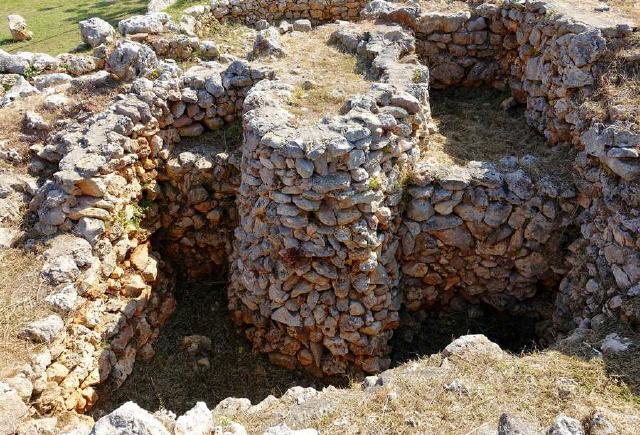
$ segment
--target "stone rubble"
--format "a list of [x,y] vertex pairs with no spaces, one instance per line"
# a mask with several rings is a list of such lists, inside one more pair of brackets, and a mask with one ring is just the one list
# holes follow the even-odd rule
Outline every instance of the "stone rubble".
[[[310,414],[306,417],[319,416],[331,407],[326,396],[335,391],[335,387],[328,387],[319,392],[310,388],[292,387],[280,398],[270,396],[258,404],[252,406],[248,399],[225,398],[214,410],[209,410],[204,403],[199,402],[182,416],[178,417],[165,411],[152,414],[138,407],[135,403],[129,402],[97,421],[91,434],[130,433],[123,430],[139,430],[135,433],[162,434],[166,433],[178,435],[189,434],[247,434],[245,427],[234,421],[235,419],[258,418],[263,415],[273,416],[274,411],[283,416],[283,422],[265,429],[262,435],[312,435],[320,433],[312,428],[304,428],[304,421],[297,418],[312,409],[318,410],[319,414]],[[444,356],[443,366],[439,368],[425,368],[419,360],[383,373],[379,376],[368,377],[369,385],[365,388],[390,388],[397,387],[422,371],[431,370],[428,375],[446,379],[448,367],[456,363],[456,358],[472,358],[479,355],[492,359],[511,358],[499,346],[489,341],[484,335],[460,336],[454,343],[464,343],[468,346],[464,354],[455,353]],[[495,429],[491,429],[492,424],[488,424],[486,429],[494,433],[507,435],[518,434],[536,434],[543,433],[558,435],[576,435],[588,433],[616,433],[614,427],[601,412],[595,412],[584,424],[576,419],[564,414],[558,415],[546,431],[537,426],[509,413],[501,414],[495,423]],[[465,387],[454,380],[451,384],[456,384],[458,389]],[[303,427],[291,430],[290,426]]]

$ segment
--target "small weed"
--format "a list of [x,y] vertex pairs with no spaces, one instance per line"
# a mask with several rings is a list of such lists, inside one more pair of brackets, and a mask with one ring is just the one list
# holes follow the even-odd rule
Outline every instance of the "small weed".
[[25,71],[23,75],[26,79],[30,79],[37,75],[38,75],[39,71],[34,68],[30,66],[25,69]]
[[153,81],[158,79],[159,78],[161,73],[159,69],[157,68],[153,70],[147,75],[147,77],[148,79]]
[[220,416],[216,418],[217,421],[217,425],[220,426],[225,427],[233,423],[233,420],[230,418],[226,416]]
[[412,79],[413,83],[417,84],[422,83],[426,83],[428,80],[428,74],[424,73],[423,69],[417,68],[414,70],[414,74]]
[[153,204],[153,202],[147,199],[143,199],[137,204],[130,204],[128,205],[116,215],[115,221],[121,225],[127,232],[133,232],[141,230],[143,221],[148,211]]
[[370,177],[368,184],[368,188],[371,190],[380,190],[382,187],[382,181],[380,176],[376,176],[371,178]]

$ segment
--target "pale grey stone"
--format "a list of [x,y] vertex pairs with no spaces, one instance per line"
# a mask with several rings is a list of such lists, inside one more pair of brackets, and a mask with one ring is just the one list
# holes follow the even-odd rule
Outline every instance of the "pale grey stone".
[[60,290],[49,295],[45,298],[45,302],[50,305],[53,310],[57,312],[66,314],[76,309],[81,304],[82,300],[78,295],[75,285],[71,284],[65,286]]
[[145,45],[130,41],[124,41],[117,45],[109,56],[107,60],[106,70],[112,74],[118,79],[128,81],[151,73],[158,65],[158,60],[154,51]]
[[80,21],[79,23],[82,40],[87,44],[94,48],[100,45],[112,42],[115,34],[115,29],[107,22],[98,17],[94,17],[87,20]]
[[213,415],[204,402],[198,402],[193,408],[183,415],[177,418],[174,429],[174,435],[205,435],[210,433],[213,427]]
[[428,199],[414,199],[409,203],[407,211],[407,216],[417,222],[422,222],[427,220],[432,217],[435,213],[434,209]]
[[563,415],[559,415],[555,420],[553,424],[547,431],[547,435],[584,435],[585,432],[581,423],[577,420],[570,417]]
[[57,315],[51,315],[43,319],[29,323],[19,334],[19,338],[25,338],[37,343],[50,343],[64,328],[64,321]]
[[111,413],[99,419],[91,431],[91,435],[128,435],[132,434],[145,435],[170,435],[167,429],[152,415],[133,402],[127,402]]
[[485,336],[480,334],[479,334],[474,335],[469,335],[461,336],[446,346],[442,353],[444,357],[458,356],[478,354],[479,355],[487,355],[497,357],[501,357],[505,354],[498,345],[492,342]]
[[0,433],[5,434],[11,434],[15,433],[22,418],[27,415],[28,409],[27,405],[22,400],[16,391],[7,384],[3,382],[0,382]]
[[293,30],[296,31],[304,32],[308,32],[312,30],[312,25],[310,20],[306,19],[299,19],[293,22]]

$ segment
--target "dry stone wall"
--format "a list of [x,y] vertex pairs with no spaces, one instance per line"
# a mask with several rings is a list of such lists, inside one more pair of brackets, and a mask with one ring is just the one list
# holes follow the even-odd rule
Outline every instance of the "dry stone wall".
[[606,53],[608,45],[634,31],[627,25],[613,25],[603,28],[596,28],[556,13],[551,5],[540,1],[523,2],[507,0],[498,5],[486,2],[470,2],[468,9],[457,12],[423,12],[419,8],[396,5],[383,1],[373,2],[366,7],[364,15],[398,21],[416,32],[417,50],[424,64],[430,67],[432,87],[438,88],[486,85],[509,88],[516,100],[527,105],[527,121],[544,134],[549,143],[568,142],[579,143],[580,135],[589,127],[579,112],[579,105],[593,93],[598,74],[597,62]]
[[571,247],[573,254],[569,259],[570,274],[561,284],[554,317],[556,325],[567,331],[579,325],[586,326],[595,315],[598,322],[605,316],[637,318],[634,302],[637,295],[638,272],[636,211],[627,203],[634,203],[640,174],[640,129],[637,122],[623,117],[605,124],[591,124],[580,110],[580,106],[595,92],[601,71],[599,63],[610,49],[636,30],[625,23],[596,27],[557,13],[552,4],[541,1],[468,2],[468,8],[458,12],[427,12],[414,5],[375,0],[365,7],[362,16],[394,21],[416,32],[418,54],[430,69],[432,86],[438,88],[486,85],[509,88],[516,101],[526,104],[526,116],[529,123],[544,134],[549,144],[570,143],[580,151],[576,160],[577,221],[581,226],[581,236]]
[[[234,121],[248,89],[268,74],[238,60],[228,65],[211,64],[207,67],[196,67],[180,78],[165,76],[155,82],[142,78],[134,82],[129,93],[104,112],[55,136],[47,146],[57,158],[58,172],[38,190],[30,206],[39,214],[38,229],[45,234],[64,233],[55,237],[47,253],[43,273],[57,289],[50,303],[68,317],[66,324],[53,319],[53,332],[46,336],[47,351],[34,357],[34,362],[23,370],[22,376],[33,385],[34,406],[41,413],[75,410],[82,413],[96,402],[98,385],[117,388],[131,372],[136,357],[149,358],[153,356],[152,343],[174,308],[172,269],[161,258],[164,253],[168,259],[195,254],[192,259],[224,270],[224,260],[230,251],[229,233],[234,219],[228,208],[239,182],[233,159],[222,146],[180,150],[179,138],[201,135],[206,127],[217,128]],[[162,254],[154,251],[150,237],[161,228],[167,232]],[[51,325],[35,324],[32,329],[52,330]],[[190,262],[175,262],[190,267]]]
[[155,235],[157,245],[162,251],[162,258],[170,262],[181,275],[194,279],[216,276],[220,277],[225,276],[232,251],[233,234],[238,220],[235,202],[240,182],[238,149],[225,149],[223,144],[206,144],[185,148],[178,144],[163,164],[157,179],[159,195],[153,199],[159,208],[159,227]]
[[[326,117],[316,125],[297,127],[285,105],[294,88],[246,61],[204,63],[182,74],[173,63],[159,61],[153,50],[132,40],[117,43],[103,58],[111,74],[134,83],[108,110],[54,136],[39,152],[58,167],[54,177],[39,188],[30,206],[39,216],[38,229],[52,238],[43,273],[57,288],[49,303],[68,320],[55,316],[30,326],[28,334],[48,344],[11,384],[27,381],[33,388],[25,397],[41,414],[64,410],[87,411],[95,402],[99,385],[119,386],[131,372],[136,357],[153,357],[153,342],[174,308],[172,263],[194,278],[230,270],[229,309],[257,350],[267,353],[273,363],[326,375],[344,373],[353,368],[371,373],[388,367],[389,341],[403,305],[412,310],[436,307],[458,309],[481,302],[517,314],[553,315],[561,329],[590,325],[608,314],[639,321],[636,305],[640,275],[638,208],[638,129],[632,122],[587,126],[576,109],[597,83],[595,65],[611,38],[618,38],[629,29],[604,31],[549,15],[543,2],[504,2],[503,6],[482,5],[461,14],[422,14],[414,7],[375,0],[365,14],[393,20],[403,26],[381,25],[370,30],[344,23],[331,39],[362,58],[374,82],[368,93],[348,99],[339,115]],[[420,162],[420,149],[431,129],[428,95],[430,72],[416,60],[416,53],[432,68],[434,86],[507,82],[517,99],[527,103],[527,117],[552,143],[570,141],[578,148],[576,188],[527,173],[530,161],[507,158],[497,165],[476,162],[465,167],[442,168]],[[252,22],[285,18],[353,19],[364,2],[321,1],[241,2],[215,1],[192,14]],[[180,141],[241,120],[244,136],[241,150],[201,145],[181,146]],[[540,285],[554,285],[563,277],[555,309],[538,297]],[[569,261],[559,259],[575,223],[580,225],[580,237],[571,244]],[[153,19],[129,20],[120,29],[132,35]],[[155,50],[173,57],[171,43],[155,44],[144,38]]]
[[[410,170],[419,157],[418,141],[426,132],[428,92],[427,83],[428,75],[422,66],[399,63],[400,57],[413,51],[413,38],[398,27],[363,35],[357,50],[370,61],[370,69],[379,79],[367,94],[350,99],[343,108],[343,115],[326,119],[317,126],[295,128],[288,122],[292,117],[284,105],[293,90],[292,86],[266,81],[252,88],[245,102],[242,177],[238,200],[239,226],[237,230],[229,291],[230,308],[237,322],[248,326],[247,335],[257,349],[268,353],[272,362],[292,368],[298,365],[326,375],[345,373],[350,363],[370,373],[389,366],[387,341],[398,324],[401,303],[399,267],[396,258],[399,242],[396,236],[400,213],[400,187],[403,170]],[[345,25],[333,38],[352,42],[357,36]],[[412,82],[417,73],[424,72],[424,80]]]
[[505,158],[499,165],[487,164],[470,164],[465,167],[444,168],[426,163],[419,166],[413,181],[407,189],[407,207],[399,233],[402,243],[402,267],[405,304],[409,310],[432,309],[461,311],[482,303],[515,315],[529,315],[548,320],[552,313],[552,300],[548,294],[540,295],[541,290],[555,288],[565,272],[563,253],[577,207],[575,189],[568,184],[532,176],[529,172],[527,159]]
[[360,12],[368,0],[278,0],[274,1],[264,0],[211,0],[210,10],[216,19],[227,18],[236,19],[251,24],[261,20],[273,21],[285,19],[289,20],[304,19],[309,19],[315,22],[324,22],[336,20],[347,20],[352,21],[358,18]]

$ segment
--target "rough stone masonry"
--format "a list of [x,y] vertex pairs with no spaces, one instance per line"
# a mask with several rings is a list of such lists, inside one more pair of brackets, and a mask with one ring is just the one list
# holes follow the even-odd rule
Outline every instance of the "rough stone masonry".
[[[602,29],[549,13],[546,3],[506,1],[500,6],[483,3],[463,13],[429,14],[412,5],[375,0],[367,5],[362,16],[384,21],[372,27],[341,23],[332,41],[363,59],[374,82],[367,93],[349,98],[339,114],[302,129],[293,127],[285,104],[293,89],[267,69],[245,60],[224,58],[205,40],[166,36],[165,31],[182,29],[164,14],[133,17],[120,23],[120,32],[131,37],[96,47],[95,57],[73,57],[75,64],[90,71],[104,67],[117,79],[132,81],[129,92],[120,96],[107,110],[50,138],[37,152],[37,158],[55,166],[55,174],[35,191],[30,208],[39,215],[38,230],[53,237],[43,273],[57,289],[50,303],[70,320],[54,317],[30,326],[28,333],[48,345],[11,385],[26,381],[33,387],[25,399],[40,413],[89,410],[97,399],[96,388],[107,383],[116,388],[130,374],[136,357],[153,357],[152,343],[176,305],[172,295],[171,264],[197,277],[230,269],[229,308],[257,350],[267,353],[273,362],[289,367],[302,366],[318,374],[338,374],[353,369],[375,372],[388,367],[389,341],[402,309],[463,309],[479,302],[517,314],[534,313],[554,320],[558,330],[569,330],[601,321],[606,315],[640,321],[633,303],[640,294],[638,158],[640,139],[637,120],[615,120],[606,125],[591,125],[579,116],[579,104],[594,90],[598,72],[596,65],[610,43],[635,30],[624,26]],[[577,150],[575,181],[569,186],[527,173],[528,160],[506,157],[497,165],[476,161],[464,167],[435,168],[420,161],[421,147],[431,130],[428,86],[507,85],[517,99],[527,105],[527,118],[551,143],[570,142]],[[197,7],[182,21],[197,30],[214,17],[248,21],[310,18],[319,21],[356,18],[364,2],[320,1],[241,2],[213,0],[210,7]],[[179,148],[180,141],[229,124],[241,119],[244,139],[240,149]],[[60,59],[0,54],[0,69],[20,74],[44,58],[41,71],[55,72]],[[198,50],[218,60],[183,71],[174,63],[160,58]],[[537,299],[540,282],[559,285],[555,301]],[[579,226],[579,235],[567,245],[557,236],[571,226]],[[162,243],[152,243],[152,235],[161,235]],[[100,81],[101,71],[86,80]],[[556,257],[569,249],[569,259]],[[72,80],[58,75],[50,80]]]

